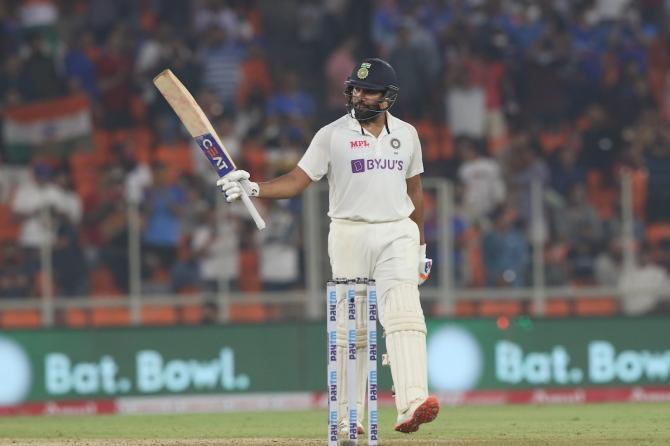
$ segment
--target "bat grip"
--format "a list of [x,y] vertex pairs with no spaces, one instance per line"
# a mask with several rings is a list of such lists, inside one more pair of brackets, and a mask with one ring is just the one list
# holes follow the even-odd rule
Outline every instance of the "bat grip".
[[241,199],[243,203],[256,225],[259,230],[262,230],[267,226],[263,219],[258,212],[256,208],[245,190],[243,188],[241,195]]
[[252,192],[250,182],[250,180],[246,179],[242,179],[244,180],[240,180],[239,182],[242,188],[247,195],[252,196]]

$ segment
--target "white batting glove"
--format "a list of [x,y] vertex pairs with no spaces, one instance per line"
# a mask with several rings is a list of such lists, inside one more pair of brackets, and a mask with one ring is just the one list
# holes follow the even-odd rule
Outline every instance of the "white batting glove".
[[230,203],[237,200],[241,197],[243,191],[250,196],[259,196],[259,187],[258,183],[249,181],[250,175],[247,171],[241,170],[236,170],[231,172],[224,177],[218,180],[216,184],[219,186],[226,196],[226,201]]
[[421,285],[427,280],[430,274],[433,262],[432,259],[426,258],[426,244],[422,244],[419,248],[419,277],[418,284]]

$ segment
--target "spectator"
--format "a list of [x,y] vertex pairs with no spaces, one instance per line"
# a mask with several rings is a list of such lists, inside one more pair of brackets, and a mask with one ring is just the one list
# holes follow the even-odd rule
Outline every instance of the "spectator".
[[153,185],[146,189],[143,205],[143,214],[145,222],[143,233],[144,253],[145,266],[149,275],[153,274],[159,269],[170,270],[177,254],[177,248],[182,236],[182,225],[180,219],[182,208],[186,201],[186,195],[184,190],[181,186],[170,181],[168,177],[167,167],[163,164],[157,162],[153,167]]
[[73,187],[67,171],[61,170],[55,175],[55,183],[59,188],[50,191],[50,195],[59,194],[53,197],[53,201],[61,204],[54,209],[54,219],[53,224],[55,235],[53,254],[54,277],[58,294],[65,296],[85,296],[88,290],[87,266],[84,253],[79,240],[79,225],[82,219],[83,208],[81,199]]
[[446,109],[448,126],[453,136],[457,137],[465,136],[477,139],[483,139],[485,126],[485,92],[481,85],[477,85],[472,79],[466,65],[461,61],[456,61],[454,67],[449,72],[447,78]]
[[290,200],[282,200],[273,203],[268,210],[269,218],[274,224],[261,234],[260,242],[260,272],[263,288],[267,290],[287,290],[297,286],[300,276],[300,227],[298,214],[290,210]]
[[250,42],[247,54],[242,63],[241,68],[242,73],[237,101],[241,107],[248,106],[253,103],[265,103],[273,92],[274,84],[270,72],[269,61],[263,49],[262,45],[258,42]]
[[482,156],[474,140],[463,137],[456,143],[463,161],[458,172],[459,180],[464,184],[463,204],[465,213],[471,221],[477,221],[488,216],[505,199],[506,191],[498,162],[494,159]]
[[596,281],[596,260],[599,248],[597,244],[589,240],[581,239],[570,245],[567,257],[567,261],[570,271],[571,282],[575,285],[595,285]]
[[132,63],[127,46],[127,31],[124,26],[120,25],[109,34],[105,43],[104,50],[96,65],[97,76],[104,116],[104,124],[107,129],[113,130],[132,127],[134,123],[131,112],[132,86]]
[[88,292],[88,272],[84,253],[79,242],[79,232],[68,216],[62,213],[56,213],[55,220],[56,234],[53,252],[53,265],[55,282],[58,295],[70,297],[80,297],[85,296]]
[[530,229],[532,188],[535,182],[544,189],[549,181],[549,171],[545,161],[539,155],[528,134],[523,131],[513,137],[510,147],[505,155],[507,164],[507,181],[509,188],[509,196],[518,212],[520,221],[525,229]]
[[68,45],[63,62],[67,86],[70,93],[84,92],[94,102],[98,102],[100,98],[97,81],[95,63],[85,49],[86,42],[90,42],[92,36],[83,31],[74,33],[69,38]]
[[31,297],[34,284],[34,270],[28,263],[19,246],[15,243],[10,241],[0,245],[0,262],[3,266],[0,269],[0,298],[12,298]]
[[357,43],[355,37],[351,36],[345,39],[328,57],[325,64],[326,96],[327,115],[326,120],[330,120],[330,118],[341,115],[342,104],[344,100],[343,92],[344,88],[342,79],[346,79],[353,69],[357,59],[354,53],[356,49]]
[[577,183],[570,188],[568,200],[565,207],[558,212],[557,220],[558,232],[564,238],[571,244],[584,243],[592,244],[596,245],[602,242],[604,233],[601,221],[594,206],[587,201],[585,184]]
[[135,73],[141,78],[155,75],[161,68],[159,64],[166,59],[170,55],[171,49],[172,36],[176,34],[176,30],[168,24],[164,22],[159,22],[152,30],[149,36],[143,41],[139,45],[135,59],[134,66]]
[[234,10],[223,0],[210,0],[198,6],[195,11],[193,17],[194,31],[199,34],[206,34],[212,31],[212,29],[221,29],[232,40],[237,40],[243,37],[250,30],[245,30],[244,24]]
[[413,36],[414,28],[410,23],[405,23],[397,29],[396,43],[389,53],[388,60],[395,69],[400,83],[399,87],[402,92],[395,107],[395,113],[402,119],[417,119],[422,117],[422,111],[430,96],[431,87],[426,65],[421,58],[421,49],[413,43]]
[[486,282],[488,286],[506,287],[510,286],[521,287],[527,285],[527,272],[529,265],[529,247],[528,242],[517,226],[517,219],[515,211],[508,206],[502,206],[497,209],[493,216],[494,226],[483,235],[483,257],[486,276]]
[[315,110],[314,100],[310,94],[300,88],[300,79],[294,71],[289,71],[284,74],[280,91],[274,94],[270,99],[267,108],[267,114],[270,118],[275,116],[302,121],[308,120],[313,114]]
[[584,167],[577,162],[578,158],[578,154],[576,150],[567,148],[558,148],[554,153],[553,162],[550,163],[550,183],[553,190],[559,193],[562,197],[567,198],[572,187],[578,183],[585,183],[586,179],[586,173]]
[[603,173],[606,179],[612,179],[614,163],[621,150],[621,145],[620,136],[612,120],[608,111],[601,104],[593,104],[587,111],[587,117],[589,126],[583,134],[582,139],[582,147],[580,163],[585,166],[587,170],[592,169],[597,170]]
[[241,65],[244,53],[242,49],[222,27],[212,27],[205,35],[206,45],[203,49],[201,59],[203,61],[202,74],[203,85],[212,89],[223,106],[224,112],[236,112],[236,98],[240,83]]
[[544,252],[545,268],[545,282],[547,286],[562,286],[568,284],[570,272],[568,264],[569,243],[564,239],[560,237],[556,239],[547,241]]
[[164,69],[164,63],[169,59],[172,54],[172,49],[171,45],[175,31],[171,26],[166,23],[159,23],[148,38],[141,43],[138,49],[133,68],[135,77],[142,89],[142,97],[149,102],[156,95],[155,88],[152,82],[153,77],[158,73]]
[[379,49],[381,57],[388,57],[389,47],[393,41],[394,34],[401,20],[401,15],[396,1],[392,0],[380,0],[374,9],[373,14],[371,19],[372,23],[372,38],[374,43]]
[[206,290],[217,291],[222,284],[225,289],[236,288],[239,271],[239,245],[237,235],[238,225],[232,209],[229,205],[221,210],[226,214],[223,218],[216,219],[217,210],[209,208],[201,210],[198,215],[198,221],[191,234],[188,249],[188,254],[173,267],[173,290],[178,291],[190,286],[204,286]]
[[129,239],[128,226],[128,215],[127,204],[125,199],[123,173],[120,169],[110,169],[103,177],[97,194],[87,200],[88,210],[86,214],[88,230],[86,236],[93,246],[97,246],[99,252],[93,252],[91,257],[100,257],[102,264],[109,268],[116,288],[127,294],[129,287],[128,248]]
[[32,176],[18,186],[13,203],[13,211],[20,221],[20,228],[19,243],[33,272],[37,270],[39,265],[39,252],[42,246],[53,244],[53,233],[48,222],[49,214],[52,208],[60,208],[67,207],[67,203],[60,200],[66,195],[52,180],[54,172],[52,167],[45,164],[34,164],[32,172]]
[[53,98],[63,93],[62,83],[57,73],[54,61],[46,52],[45,43],[44,39],[38,32],[34,32],[28,37],[29,47],[29,51],[28,55],[22,63],[20,75],[22,83],[21,97],[28,102],[48,99]]
[[68,220],[68,222],[76,226],[79,225],[82,219],[83,207],[81,198],[73,186],[70,174],[67,170],[62,169],[55,172],[53,184],[57,187],[50,189],[47,193],[51,202],[55,203],[56,211]]
[[[543,33],[538,40],[534,42],[527,55],[524,68],[525,80],[522,91],[522,106],[527,123],[531,123],[537,120],[543,123],[554,123],[567,113],[569,94],[567,74],[564,68],[567,62],[570,49],[570,42],[563,20],[555,16],[546,25]],[[549,84],[553,88],[546,88]]]
[[666,270],[652,260],[651,253],[648,246],[644,246],[639,254],[639,263],[630,271],[624,271],[619,282],[619,288],[623,294],[622,307],[625,314],[631,316],[636,316],[661,312],[668,312],[670,308],[670,294],[668,290],[670,286],[670,278]]
[[135,141],[129,139],[114,145],[112,151],[118,155],[120,166],[123,170],[125,178],[125,200],[129,203],[139,205],[144,197],[145,191],[153,182],[152,172],[150,166],[146,163],[138,160],[138,154],[139,148]]

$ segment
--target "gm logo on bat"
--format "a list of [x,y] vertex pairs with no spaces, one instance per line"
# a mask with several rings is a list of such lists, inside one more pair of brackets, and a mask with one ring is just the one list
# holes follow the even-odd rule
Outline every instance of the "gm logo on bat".
[[196,142],[217,172],[220,177],[222,177],[234,170],[233,163],[228,157],[212,135],[208,133],[195,138]]

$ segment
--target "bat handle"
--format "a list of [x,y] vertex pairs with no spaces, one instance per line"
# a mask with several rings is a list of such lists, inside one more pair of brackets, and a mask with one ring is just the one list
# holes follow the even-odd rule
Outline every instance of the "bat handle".
[[242,190],[241,198],[243,203],[256,225],[259,230],[263,230],[266,226],[265,222],[258,212],[256,208],[248,195],[246,191]]

